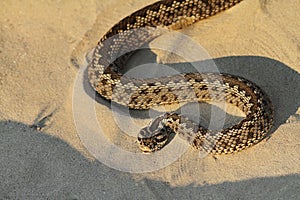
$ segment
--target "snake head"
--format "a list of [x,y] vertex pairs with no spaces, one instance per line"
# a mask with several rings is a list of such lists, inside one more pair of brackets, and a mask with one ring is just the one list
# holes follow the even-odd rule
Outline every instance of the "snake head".
[[141,129],[138,135],[139,148],[145,153],[149,153],[162,149],[171,139],[171,134],[174,132],[168,126],[164,125],[163,120],[162,122],[163,117],[158,117],[148,126]]

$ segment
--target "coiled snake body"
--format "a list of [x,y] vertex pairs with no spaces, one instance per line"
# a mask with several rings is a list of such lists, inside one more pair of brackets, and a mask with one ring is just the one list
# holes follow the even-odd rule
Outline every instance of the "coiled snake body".
[[110,29],[100,40],[94,52],[92,61],[88,69],[88,76],[92,87],[104,98],[133,109],[147,109],[155,105],[168,104],[184,101],[223,100],[236,106],[244,112],[246,116],[241,122],[231,127],[220,130],[209,130],[174,112],[167,113],[154,120],[150,126],[143,128],[138,135],[140,149],[144,152],[152,152],[160,149],[170,141],[171,133],[174,132],[183,136],[197,149],[204,150],[214,154],[223,154],[235,152],[251,146],[265,137],[273,123],[273,108],[269,99],[263,91],[253,83],[243,78],[226,74],[198,73],[190,73],[161,78],[152,78],[144,79],[130,78],[120,73],[120,69],[123,65],[131,51],[137,49],[160,35],[159,31],[153,31],[159,28],[166,29],[180,29],[197,21],[206,18],[233,6],[242,0],[163,0],[155,3],[139,10],[122,20]]

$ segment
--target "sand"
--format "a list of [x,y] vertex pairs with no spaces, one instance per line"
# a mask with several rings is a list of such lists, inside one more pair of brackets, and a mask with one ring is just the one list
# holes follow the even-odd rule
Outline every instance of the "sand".
[[[198,23],[179,32],[188,36],[204,48],[207,53],[206,57],[194,62],[206,65],[212,62],[207,58],[213,58],[220,71],[242,76],[256,83],[270,96],[275,108],[275,124],[268,139],[242,152],[230,155],[212,157],[210,155],[200,158],[198,152],[188,147],[182,153],[167,152],[150,159],[139,153],[135,139],[136,129],[149,122],[148,115],[153,116],[161,111],[152,109],[150,113],[144,112],[130,111],[132,118],[128,116],[129,111],[125,108],[114,106],[99,97],[96,102],[91,98],[94,94],[88,86],[84,72],[86,54],[94,48],[99,38],[114,24],[124,17],[154,0],[146,2],[135,0],[87,1],[23,1],[13,0],[0,2],[1,33],[0,38],[0,193],[0,199],[300,199],[300,193],[300,88],[300,37],[299,4],[292,0],[283,2],[272,0],[246,0],[234,8],[214,17]],[[200,110],[209,115],[211,107],[218,111],[218,107],[201,104]],[[225,117],[229,122],[241,119],[236,114],[228,112]],[[158,56],[166,63],[175,61],[159,52]],[[138,53],[132,60],[138,63],[144,58]],[[88,135],[99,126],[102,130],[95,135]],[[89,124],[96,119],[98,124]]]

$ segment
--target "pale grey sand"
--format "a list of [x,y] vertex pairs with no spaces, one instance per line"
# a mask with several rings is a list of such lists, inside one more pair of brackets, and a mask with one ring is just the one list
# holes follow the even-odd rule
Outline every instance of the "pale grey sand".
[[[94,157],[90,149],[85,146],[78,132],[74,111],[74,87],[79,69],[83,64],[85,55],[96,45],[98,39],[114,24],[127,15],[153,1],[144,2],[136,0],[87,1],[21,1],[1,1],[0,8],[1,35],[0,40],[0,190],[0,199],[192,199],[300,199],[300,192],[300,117],[300,80],[299,71],[300,37],[299,4],[292,0],[282,1],[246,0],[232,9],[212,18],[196,24],[182,32],[204,47],[221,71],[243,76],[256,83],[266,91],[274,104],[276,115],[275,125],[270,138],[247,150],[233,155],[217,156],[216,161],[211,155],[200,160],[198,152],[190,149],[173,163],[159,170],[147,173],[129,173],[113,169]],[[125,134],[112,111],[108,102],[101,99],[95,106],[97,118],[107,137],[117,145],[131,152],[138,152],[133,138]],[[132,112],[134,124],[145,124],[147,113]],[[119,159],[118,168],[122,167],[127,159],[112,155]],[[96,144],[94,151],[100,151],[103,144]],[[199,60],[198,63],[205,65],[209,60]],[[139,55],[134,57],[139,62]]]

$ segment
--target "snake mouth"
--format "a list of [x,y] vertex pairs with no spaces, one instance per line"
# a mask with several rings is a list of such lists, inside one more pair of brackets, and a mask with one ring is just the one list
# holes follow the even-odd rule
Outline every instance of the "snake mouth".
[[155,150],[146,145],[145,145],[141,143],[140,142],[139,147],[142,152],[142,153],[147,154],[149,154],[155,151]]

